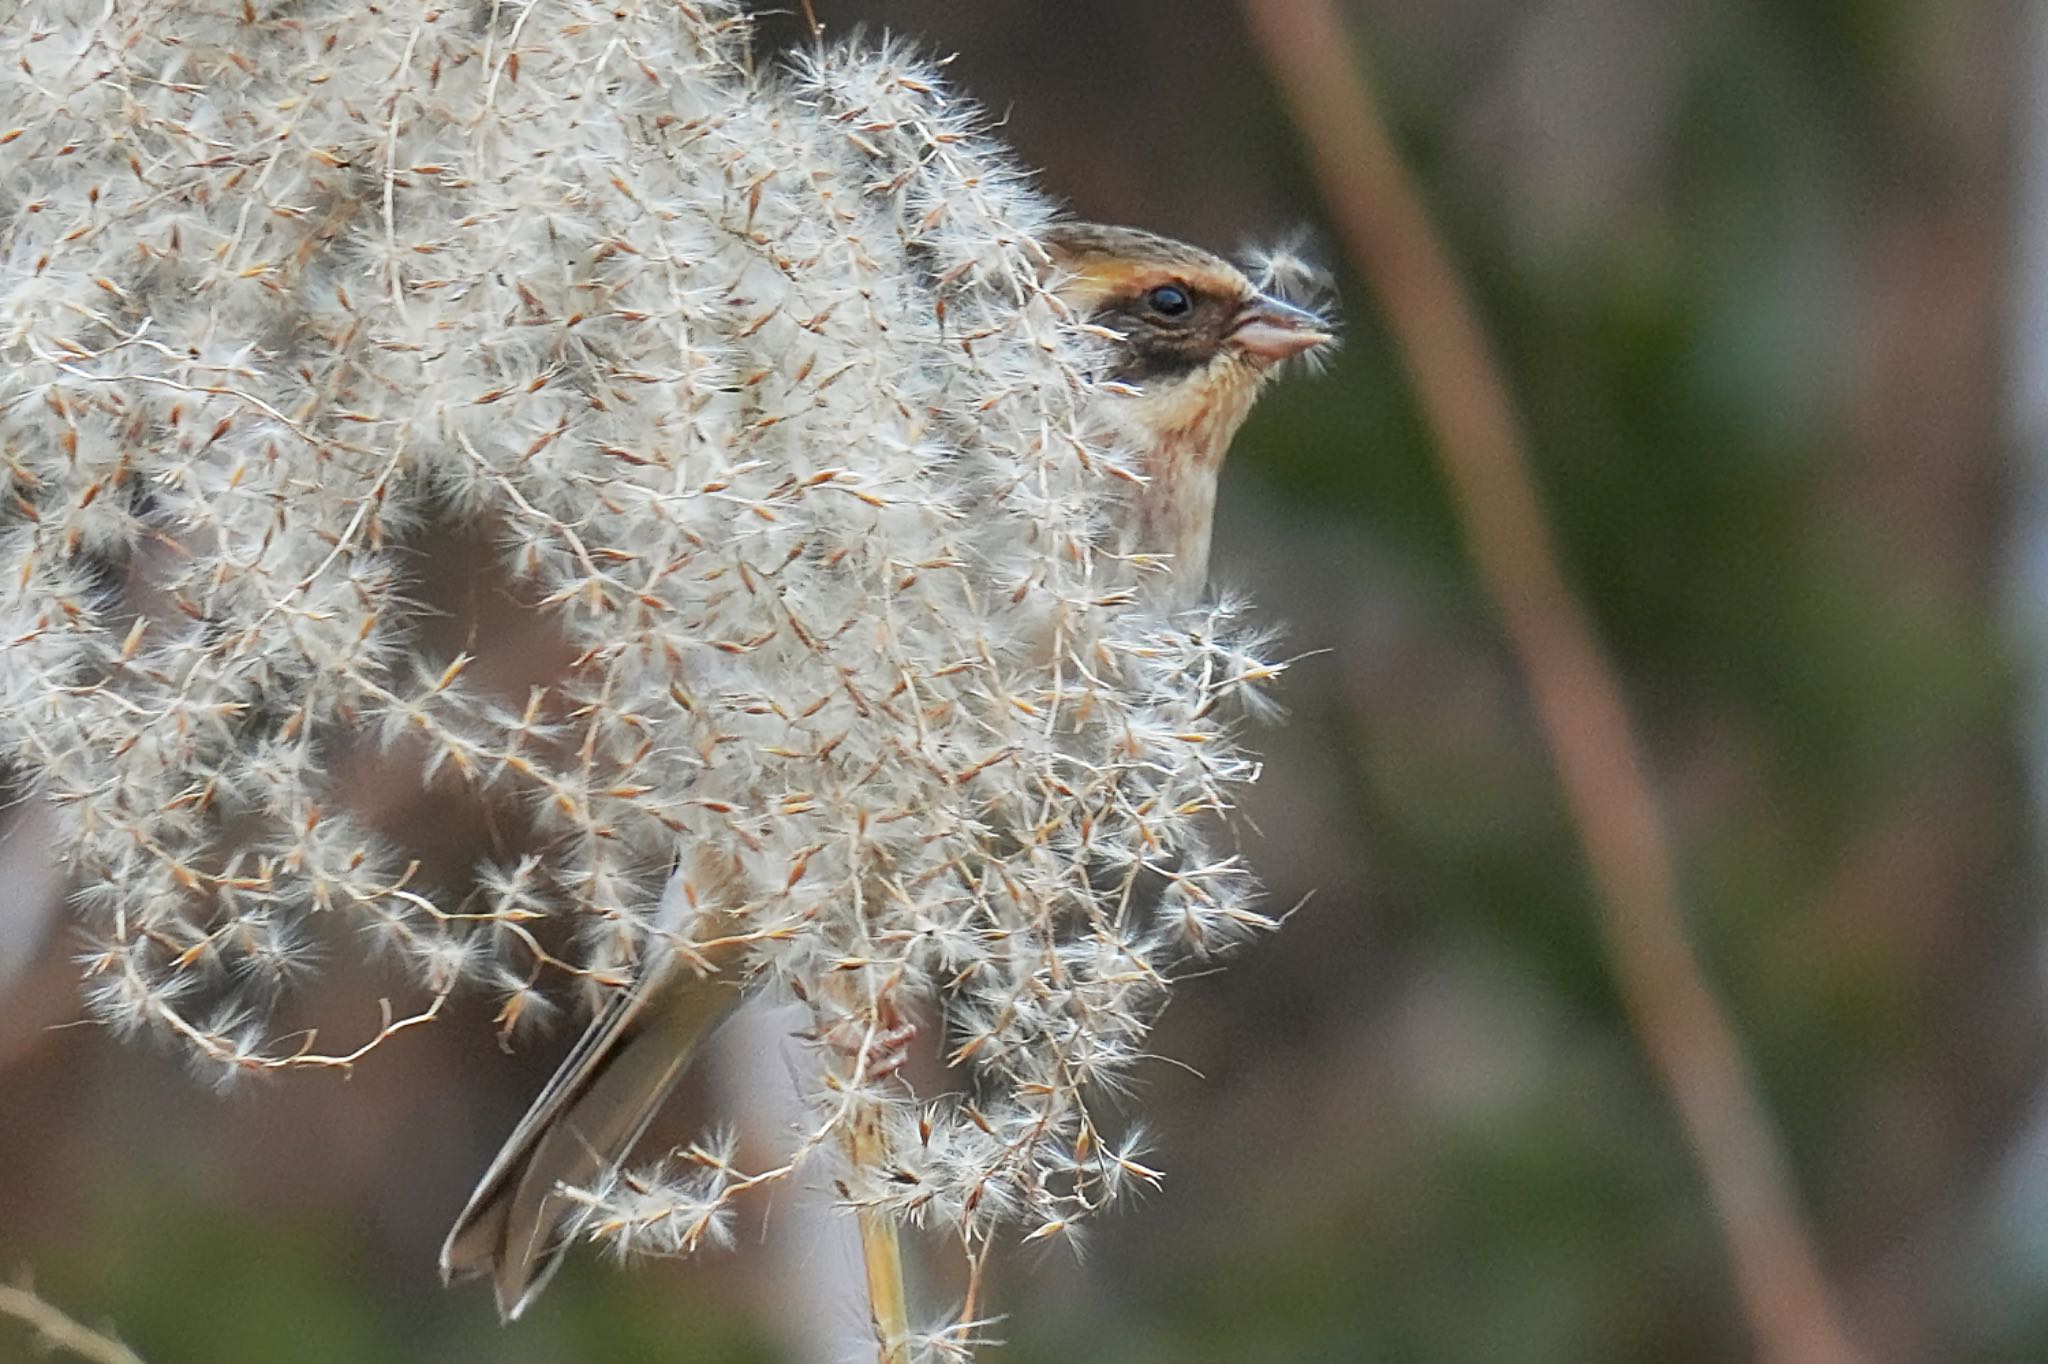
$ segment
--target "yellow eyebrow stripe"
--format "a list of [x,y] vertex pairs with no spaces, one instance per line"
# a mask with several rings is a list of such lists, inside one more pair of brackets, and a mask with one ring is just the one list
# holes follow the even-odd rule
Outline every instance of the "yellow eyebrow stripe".
[[1100,258],[1092,258],[1081,262],[1070,279],[1060,284],[1058,291],[1069,303],[1086,311],[1115,299],[1133,296],[1156,285],[1176,281],[1177,275],[1154,265]]
[[1096,257],[1077,262],[1073,274],[1057,285],[1057,292],[1068,304],[1086,312],[1122,300],[1135,298],[1150,289],[1165,284],[1180,284],[1199,293],[1229,297],[1234,291],[1231,281],[1218,281],[1196,271],[1151,263]]

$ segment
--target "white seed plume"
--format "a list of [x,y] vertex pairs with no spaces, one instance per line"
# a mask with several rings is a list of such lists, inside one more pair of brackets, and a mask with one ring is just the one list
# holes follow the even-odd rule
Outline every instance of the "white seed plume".
[[[59,810],[91,943],[83,957],[94,1012],[115,1026],[169,1037],[221,1072],[351,1063],[464,988],[495,994],[508,1029],[543,1012],[557,971],[613,986],[645,952],[680,950],[811,1002],[821,1037],[874,1037],[897,1009],[920,1015],[961,1081],[936,1097],[851,1072],[825,1086],[797,1153],[829,1151],[856,1100],[885,1106],[886,1160],[840,1174],[852,1200],[988,1241],[1000,1224],[1060,1235],[1150,1171],[1099,1126],[1180,966],[1267,926],[1238,860],[1208,845],[1252,764],[1228,735],[1236,699],[1272,674],[1219,607],[1167,617],[1147,607],[1110,531],[1130,464],[1090,426],[1089,340],[1042,290],[1044,202],[930,67],[897,48],[838,47],[771,77],[750,69],[745,19],[725,3],[275,3],[268,0],[32,0],[0,24],[0,742],[19,789]],[[556,687],[525,697],[471,688],[462,657],[421,656],[413,575],[447,525],[479,526],[579,657]],[[336,756],[375,742],[459,799],[519,792],[532,816],[528,848],[438,888],[335,787]],[[347,1049],[313,1048],[272,1020],[315,957],[365,940],[396,954],[419,1000]],[[678,1170],[591,1192],[595,1227],[668,1251],[724,1235],[729,1200],[755,1184],[715,1142]],[[651,913],[677,861],[699,920],[679,935],[652,932]],[[582,926],[565,949],[542,921],[567,914]]]

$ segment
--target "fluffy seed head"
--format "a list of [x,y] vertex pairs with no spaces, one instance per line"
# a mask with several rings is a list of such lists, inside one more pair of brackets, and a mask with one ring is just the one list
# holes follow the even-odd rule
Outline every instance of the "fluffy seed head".
[[[1090,313],[1049,293],[1046,247],[1091,280],[1089,258],[932,68],[897,47],[825,49],[770,80],[749,69],[743,19],[728,5],[397,3],[369,21],[358,4],[28,0],[0,34],[0,751],[62,819],[93,943],[84,960],[93,1008],[120,1028],[154,1032],[224,1071],[348,1065],[465,989],[494,995],[507,1032],[540,1013],[562,974],[610,990],[648,953],[679,951],[813,1001],[826,1023],[923,1012],[978,1098],[919,1107],[903,1089],[840,1076],[801,1151],[830,1151],[855,1089],[887,1101],[884,1159],[846,1177],[854,1199],[989,1237],[1000,1223],[1071,1226],[1131,1182],[1132,1163],[1088,1100],[1127,1073],[1178,969],[1265,924],[1244,870],[1210,842],[1254,763],[1231,740],[1232,697],[1273,671],[1237,642],[1229,606],[1175,614],[1140,591],[1146,565],[1115,532],[1141,458],[1100,406],[1118,391]],[[497,681],[467,653],[431,649],[421,567],[458,527],[488,534],[499,554],[486,589],[519,595],[561,667],[543,683]],[[418,1006],[311,1049],[269,1020],[317,958],[369,945],[403,969]],[[352,776],[367,769],[433,783],[437,808],[489,801],[521,844],[437,885]],[[711,1149],[691,1170],[610,1190],[645,1228],[651,1199],[684,1210],[671,1251],[724,1235],[728,1202],[752,1184]],[[1219,298],[1217,353],[1254,374],[1256,289],[1213,257],[1187,257],[1188,280]],[[563,914],[580,925],[567,950],[539,921]]]

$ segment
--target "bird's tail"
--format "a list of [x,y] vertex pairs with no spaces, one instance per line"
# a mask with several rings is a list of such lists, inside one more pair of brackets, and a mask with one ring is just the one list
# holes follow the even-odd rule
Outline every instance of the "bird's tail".
[[500,1312],[508,1320],[518,1317],[547,1283],[567,1246],[560,1227],[571,1205],[557,1193],[558,1185],[584,1186],[624,1157],[686,1070],[699,1043],[741,998],[735,983],[718,976],[700,977],[672,953],[647,963],[632,987],[619,993],[595,1020],[521,1120],[482,1179],[443,1245],[440,1260],[444,1281],[487,1273],[492,1279]]

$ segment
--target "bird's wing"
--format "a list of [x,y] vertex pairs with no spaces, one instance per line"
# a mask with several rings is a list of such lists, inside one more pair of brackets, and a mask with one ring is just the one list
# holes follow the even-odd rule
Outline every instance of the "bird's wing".
[[740,990],[727,978],[699,976],[672,952],[648,961],[635,985],[617,995],[587,1030],[507,1140],[454,1225],[440,1253],[444,1280],[489,1273],[502,1315],[515,1319],[544,1287],[567,1247],[557,1229],[568,1204],[555,1193],[558,1185],[584,1186],[625,1156],[687,1068],[699,1043],[740,999]]

